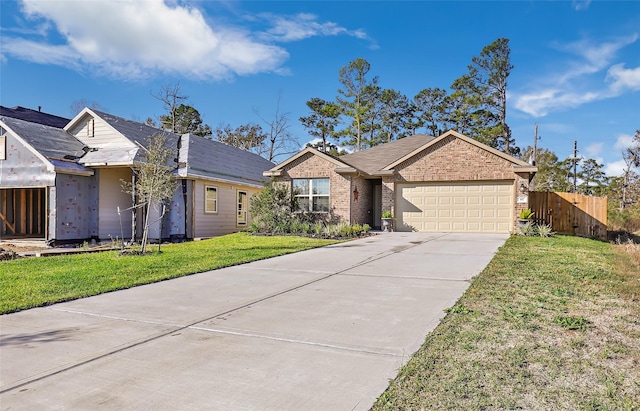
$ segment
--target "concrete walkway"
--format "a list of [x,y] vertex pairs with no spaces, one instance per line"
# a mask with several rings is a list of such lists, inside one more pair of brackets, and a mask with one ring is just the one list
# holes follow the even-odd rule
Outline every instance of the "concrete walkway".
[[0,316],[0,408],[14,410],[60,409],[237,410],[367,410],[443,316],[445,308],[452,306],[508,237],[503,235],[387,233],[364,239],[46,307]]

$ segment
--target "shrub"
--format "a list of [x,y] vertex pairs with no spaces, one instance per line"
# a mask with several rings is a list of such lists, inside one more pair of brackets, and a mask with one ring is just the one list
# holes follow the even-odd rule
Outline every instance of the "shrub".
[[536,234],[536,230],[534,225],[532,222],[528,222],[518,227],[517,235],[526,236],[532,236]]
[[262,233],[288,233],[295,219],[295,212],[298,207],[296,197],[291,195],[287,186],[283,184],[276,183],[272,180],[261,192],[251,197],[250,206],[250,212],[252,216],[253,222],[249,227],[252,231]]
[[531,210],[532,209],[524,209],[520,211],[519,215],[519,219],[523,220],[527,220],[533,218],[534,214]]
[[536,234],[541,237],[545,238],[549,237],[553,235],[553,232],[551,226],[546,224],[542,224],[540,225],[536,225],[535,228],[535,234]]

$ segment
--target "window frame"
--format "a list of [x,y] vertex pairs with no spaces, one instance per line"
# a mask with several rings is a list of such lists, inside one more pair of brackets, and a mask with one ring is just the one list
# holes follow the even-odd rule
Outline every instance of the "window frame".
[[[244,190],[236,190],[236,205],[237,209],[236,218],[236,227],[244,227],[248,225],[248,192]],[[244,196],[244,202],[242,202],[240,197],[242,193]],[[243,221],[241,221],[241,215],[243,215]]]
[[[314,177],[310,178],[298,178],[292,179],[292,193],[296,181],[307,181],[308,191],[307,193],[295,194],[295,197],[299,199],[302,198],[306,198],[308,201],[308,205],[307,210],[299,206],[299,211],[315,213],[329,213],[330,209],[330,197],[331,199],[330,178],[328,177]],[[313,191],[314,186],[313,181],[315,180],[326,180],[328,189],[326,194],[314,194]],[[324,198],[325,196],[327,199],[327,210],[314,210],[314,198]]]
[[[217,186],[208,185],[204,185],[204,213],[207,214],[218,214],[218,199],[219,201],[218,195],[219,191]],[[208,198],[208,194],[211,189],[215,194],[215,198],[213,199],[214,205],[214,210],[212,211],[208,209],[208,202],[211,200]]]

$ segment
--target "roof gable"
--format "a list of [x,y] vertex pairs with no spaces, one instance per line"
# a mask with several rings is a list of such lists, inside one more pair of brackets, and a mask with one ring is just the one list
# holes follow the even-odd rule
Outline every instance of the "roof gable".
[[58,172],[63,172],[67,173],[89,175],[93,172],[76,163],[76,160],[85,154],[85,145],[73,136],[62,129],[37,123],[30,122],[15,118],[0,116],[0,124],[16,139],[37,157],[47,165],[47,169]]
[[49,159],[57,159],[59,160],[80,158],[84,153],[84,144],[77,139],[72,135],[59,128],[8,117],[0,117],[0,119],[11,131],[32,148],[43,156]]
[[[140,147],[147,147],[148,139],[161,134],[167,138],[167,146],[177,149],[179,135],[155,128],[142,123],[126,119],[96,110],[85,108],[64,128],[74,134],[80,140],[93,149],[83,158],[82,162],[88,165],[102,166],[115,165],[131,165],[140,159]],[[93,120],[93,130],[88,131],[90,118]]]
[[522,168],[522,171],[535,171],[538,169],[521,160],[509,155],[468,137],[455,131],[451,130],[438,137],[432,139],[425,144],[408,153],[385,167],[384,170],[391,170],[398,165],[423,151],[445,139],[451,137],[457,138],[497,156],[502,158],[512,163],[515,167]]
[[319,156],[329,162],[334,164],[338,167],[344,167],[350,165],[344,162],[339,159],[310,147],[307,147],[302,150],[296,154],[284,161],[278,164],[274,167],[265,172],[264,176],[276,175],[281,170],[289,164],[295,161],[305,155],[310,154]]

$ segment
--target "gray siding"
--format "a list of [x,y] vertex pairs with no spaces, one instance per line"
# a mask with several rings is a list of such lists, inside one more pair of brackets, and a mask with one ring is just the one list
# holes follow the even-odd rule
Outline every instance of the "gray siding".
[[[131,181],[132,173],[131,168],[113,168],[109,169],[101,169],[97,170],[98,178],[98,194],[99,230],[98,235],[100,239],[105,240],[120,238],[130,239],[131,235],[132,211],[123,211],[132,206],[132,202],[131,195],[122,190],[121,180]],[[118,206],[121,211],[122,230],[118,213]]]
[[[251,222],[250,214],[248,217],[248,222],[247,226],[237,226],[236,222],[237,212],[237,192],[238,190],[247,192],[249,205],[251,196],[261,190],[257,188],[238,184],[231,185],[231,184],[200,180],[194,181],[194,208],[193,212],[194,216],[194,238],[201,238],[217,236],[245,230]],[[205,213],[204,202],[204,196],[205,186],[215,186],[218,190],[218,212],[214,214]]]

